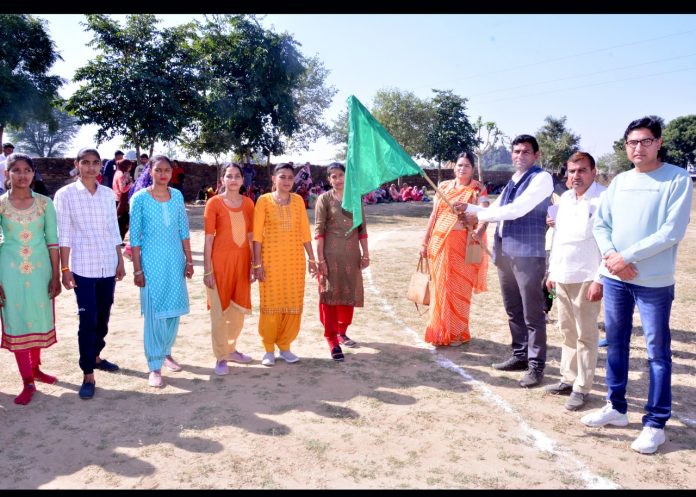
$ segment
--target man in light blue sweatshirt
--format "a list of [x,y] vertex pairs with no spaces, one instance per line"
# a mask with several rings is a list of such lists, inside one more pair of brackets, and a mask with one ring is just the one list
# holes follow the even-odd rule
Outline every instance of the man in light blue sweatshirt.
[[638,306],[646,342],[649,367],[649,387],[642,432],[630,447],[634,450],[646,454],[654,453],[665,440],[664,426],[671,415],[671,353],[669,319],[674,293],[674,276],[678,243],[684,237],[691,210],[693,185],[686,170],[662,161],[660,151],[662,144],[660,121],[653,115],[629,123],[624,135],[627,156],[636,168],[620,174],[612,181],[600,205],[594,224],[593,232],[604,261],[600,271],[604,287],[606,336],[608,341],[606,370],[607,406],[580,419],[587,426],[595,427],[607,425],[624,426],[628,425],[626,393],[633,311]]

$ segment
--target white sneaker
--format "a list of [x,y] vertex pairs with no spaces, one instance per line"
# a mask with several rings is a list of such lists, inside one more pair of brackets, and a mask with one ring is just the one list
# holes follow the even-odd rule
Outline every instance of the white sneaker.
[[659,446],[667,440],[663,429],[648,426],[644,426],[639,436],[630,446],[633,450],[643,454],[651,454],[656,452]]
[[228,375],[230,371],[229,370],[229,366],[227,365],[227,361],[223,359],[224,360],[217,361],[215,366],[214,373],[219,376],[221,376]]
[[149,381],[148,379],[149,386],[157,388],[160,388],[164,386],[163,378],[162,377],[160,371],[151,371],[149,375]]
[[581,422],[587,426],[592,427],[599,427],[607,425],[621,426],[622,427],[628,425],[628,418],[626,413],[621,413],[614,409],[613,408],[611,402],[607,402],[607,404],[601,409],[588,414],[581,418]]
[[265,353],[262,359],[261,364],[265,366],[273,366],[275,363],[275,357],[274,352],[268,352],[266,353]]
[[226,358],[226,360],[238,363],[249,363],[253,361],[252,357],[237,351],[230,353]]
[[279,358],[283,359],[284,360],[288,363],[294,363],[299,361],[299,357],[294,354],[288,349],[288,350],[279,352]]

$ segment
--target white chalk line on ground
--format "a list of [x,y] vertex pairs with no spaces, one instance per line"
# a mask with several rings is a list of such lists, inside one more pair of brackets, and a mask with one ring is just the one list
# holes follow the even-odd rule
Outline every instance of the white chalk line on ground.
[[[622,487],[608,479],[594,474],[579,460],[574,457],[568,450],[559,446],[557,442],[539,430],[532,428],[514,408],[482,382],[476,379],[461,367],[437,352],[435,347],[423,341],[420,334],[411,328],[402,320],[388,301],[381,293],[374,283],[369,266],[364,272],[367,282],[366,288],[381,301],[382,309],[392,320],[396,325],[402,328],[411,335],[419,348],[427,349],[433,354],[435,362],[442,367],[456,373],[476,388],[484,399],[495,405],[510,415],[517,421],[522,432],[532,439],[537,450],[549,453],[559,458],[558,462],[564,471],[571,472],[571,468],[575,468],[573,472],[586,484],[588,489],[617,489]],[[396,231],[388,231],[370,237],[370,246],[372,253],[379,242]]]

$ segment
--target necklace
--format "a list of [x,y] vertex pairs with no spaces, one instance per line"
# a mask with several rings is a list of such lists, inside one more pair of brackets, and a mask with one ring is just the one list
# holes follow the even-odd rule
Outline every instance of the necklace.
[[272,195],[275,201],[278,205],[288,205],[290,202],[290,197],[288,194],[288,198],[284,200],[281,200],[279,194],[278,196],[277,192],[273,192]]

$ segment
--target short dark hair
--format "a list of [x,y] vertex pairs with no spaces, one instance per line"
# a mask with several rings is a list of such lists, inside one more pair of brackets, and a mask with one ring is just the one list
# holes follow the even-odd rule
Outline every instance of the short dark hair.
[[126,155],[121,150],[117,150],[114,154],[114,156],[119,155]]
[[633,130],[641,128],[645,128],[649,129],[655,138],[661,138],[662,132],[662,127],[661,120],[658,116],[651,115],[632,121],[625,130],[624,137],[625,142],[628,136]]
[[569,163],[576,163],[582,160],[586,160],[590,163],[591,169],[595,169],[596,164],[594,159],[589,153],[578,151],[571,155],[566,162]]
[[140,156],[140,158],[149,158],[148,154],[146,153],[142,153]]
[[3,148],[5,148],[9,147],[13,149],[15,148],[13,144],[9,142],[5,142],[3,145]]
[[539,152],[539,146],[537,141],[535,137],[531,135],[526,134],[522,134],[515,137],[511,144],[511,147],[523,143],[528,143],[532,146],[534,153]]

